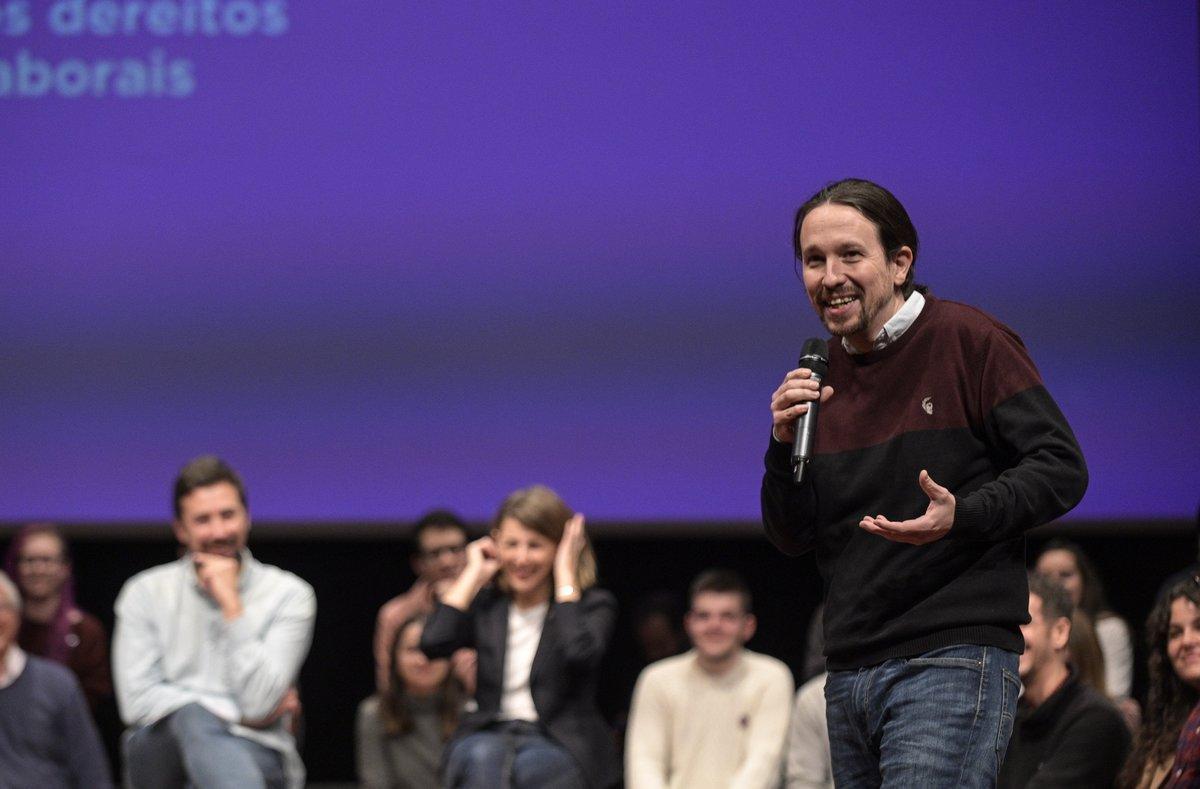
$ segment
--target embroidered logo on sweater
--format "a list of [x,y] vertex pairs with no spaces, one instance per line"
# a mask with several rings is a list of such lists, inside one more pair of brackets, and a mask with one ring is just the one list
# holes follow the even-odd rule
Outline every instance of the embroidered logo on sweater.
[[927,415],[933,415],[933,405],[932,398],[928,396],[922,399],[921,406]]

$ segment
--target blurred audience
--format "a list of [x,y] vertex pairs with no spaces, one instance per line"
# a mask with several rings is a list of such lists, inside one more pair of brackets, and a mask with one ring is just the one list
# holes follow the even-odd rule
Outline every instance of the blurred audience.
[[22,599],[17,587],[5,573],[0,572],[0,787],[82,787],[102,789],[113,786],[107,758],[77,679],[67,668],[26,652],[16,642],[22,616]]
[[786,789],[834,789],[824,691],[826,675],[821,673],[807,681],[797,692],[789,732],[784,785]]
[[1200,579],[1189,579],[1176,583],[1155,605],[1146,622],[1146,642],[1149,649],[1148,665],[1149,687],[1141,727],[1135,739],[1132,753],[1121,775],[1121,785],[1138,789],[1200,787],[1200,634]]
[[1090,618],[1103,656],[1105,668],[1105,685],[1109,696],[1119,699],[1130,696],[1133,672],[1133,651],[1129,627],[1124,620],[1108,608],[1100,578],[1094,566],[1078,545],[1068,541],[1055,539],[1047,544],[1036,561],[1035,571],[1056,581],[1066,589],[1074,605]]
[[1090,616],[1072,605],[1071,624],[1067,652],[1067,656],[1080,682],[1087,685],[1103,695],[1108,695],[1106,683],[1104,658],[1091,621]]
[[112,696],[112,682],[109,661],[107,632],[96,617],[82,610],[75,605],[73,568],[67,543],[57,528],[49,523],[34,523],[26,526],[17,533],[9,547],[4,562],[5,571],[16,582],[25,601],[18,644],[27,653],[65,665],[72,670],[78,679],[93,715],[101,702]]
[[1021,626],[1025,647],[1018,666],[1023,687],[1005,760],[999,773],[998,786],[1006,789],[1022,787],[1073,787],[1088,789],[1112,786],[1129,752],[1130,734],[1119,711],[1106,696],[1080,681],[1079,674],[1068,660],[1073,604],[1066,590],[1053,581],[1037,574],[1030,576],[1029,623]]
[[750,592],[743,579],[728,570],[709,570],[699,575],[690,588],[690,608],[684,620],[692,648],[689,652],[654,663],[643,671],[636,686],[629,719],[625,753],[625,779],[628,789],[727,787],[774,787],[779,783],[785,750],[793,684],[789,669],[779,660],[744,649],[756,629]]
[[812,678],[826,673],[826,659],[824,653],[824,633],[823,629],[824,609],[824,602],[820,602],[815,608],[810,618],[806,631],[806,636],[804,658],[801,681],[806,681]]
[[476,710],[465,715],[448,748],[444,780],[449,787],[608,787],[620,782],[620,766],[614,744],[595,701],[599,666],[616,623],[616,598],[596,586],[596,561],[584,530],[584,517],[574,513],[556,493],[541,485],[514,491],[501,505],[492,534],[468,544],[465,569],[438,600],[421,636],[421,648],[431,659],[446,658],[462,647],[474,647],[478,653]]
[[[426,616],[431,613],[435,602],[461,572],[466,561],[467,526],[457,515],[447,510],[434,510],[423,515],[414,526],[415,551],[411,559],[411,565],[417,579],[408,590],[385,603],[378,612],[373,643],[376,671],[376,688],[378,693],[385,693],[389,681],[390,649],[400,625],[416,616]],[[473,695],[475,682],[475,650],[463,649],[452,657],[454,672],[469,695]]]
[[659,590],[648,594],[639,600],[633,612],[633,630],[640,656],[645,665],[682,653],[688,648],[687,637],[683,627],[683,615],[680,595],[672,591]]
[[256,561],[246,546],[251,524],[245,488],[236,471],[214,456],[201,456],[185,465],[174,484],[174,534],[185,550],[181,559],[139,573],[126,583],[117,598],[113,658],[118,703],[123,720],[130,728],[124,740],[126,776],[129,787],[183,786],[298,787],[304,784],[304,768],[297,751],[291,726],[300,709],[295,683],[311,642],[316,603],[311,586],[291,573]]
[[360,785],[372,789],[424,789],[438,786],[438,773],[444,745],[457,726],[462,690],[451,672],[448,660],[429,660],[419,648],[425,620],[420,616],[408,619],[396,630],[390,650],[387,689],[363,701],[358,708],[356,727],[356,758]]

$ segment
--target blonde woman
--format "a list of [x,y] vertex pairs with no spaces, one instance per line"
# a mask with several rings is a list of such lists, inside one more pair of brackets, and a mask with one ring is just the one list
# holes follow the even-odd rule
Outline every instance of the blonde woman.
[[611,593],[595,588],[596,562],[584,530],[584,520],[548,487],[535,486],[515,491],[501,505],[491,534],[468,545],[466,568],[443,595],[430,618],[421,639],[421,649],[431,658],[447,657],[463,646],[477,649],[477,710],[464,718],[448,748],[444,766],[444,783],[451,787],[608,787],[620,780],[619,761],[613,740],[594,702],[598,669],[614,627],[617,606]]

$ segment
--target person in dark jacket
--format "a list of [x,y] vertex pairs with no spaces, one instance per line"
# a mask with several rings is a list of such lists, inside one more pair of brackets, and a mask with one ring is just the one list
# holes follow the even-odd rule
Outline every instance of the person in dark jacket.
[[445,658],[464,646],[477,649],[477,710],[465,716],[447,750],[443,779],[449,787],[610,787],[621,779],[616,747],[595,703],[598,669],[615,625],[616,603],[611,593],[595,588],[596,562],[585,534],[583,517],[573,512],[554,491],[541,485],[515,491],[501,504],[491,535],[468,544],[466,568],[437,603],[421,637],[421,649],[431,658]]
[[1029,614],[1032,621],[1021,627],[1026,646],[1018,666],[1024,688],[1007,754],[999,775],[999,788],[1031,787],[1096,789],[1112,786],[1130,749],[1130,734],[1118,709],[1103,695],[1081,681],[1067,657],[1073,604],[1066,589],[1042,575],[1030,576]]

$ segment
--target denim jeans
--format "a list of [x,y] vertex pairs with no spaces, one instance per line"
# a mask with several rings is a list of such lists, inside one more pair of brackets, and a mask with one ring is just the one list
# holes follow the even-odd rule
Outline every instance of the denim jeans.
[[961,645],[936,650],[913,658],[895,659],[864,669],[829,672],[825,690],[834,780],[839,789],[863,787],[993,787],[1012,732],[1015,708],[1020,688],[1017,653],[993,647]]
[[454,744],[447,762],[445,786],[460,789],[582,789],[583,784],[577,763],[568,751],[546,735],[537,724],[521,721],[500,722],[466,736]]
[[286,785],[281,754],[265,746],[231,733],[227,723],[197,703],[190,703],[155,723],[126,733],[123,744],[126,785],[132,789],[151,789],[188,786],[208,788],[251,789],[281,788]]

